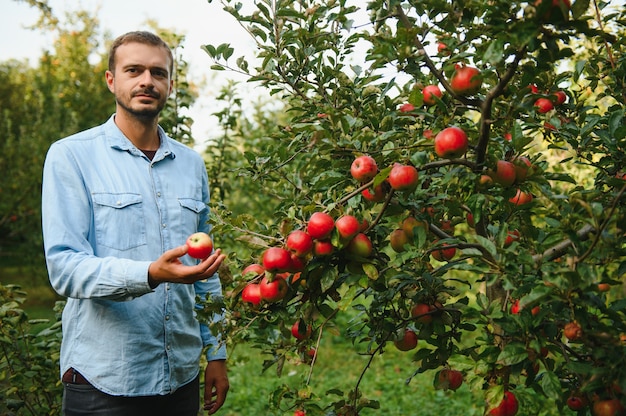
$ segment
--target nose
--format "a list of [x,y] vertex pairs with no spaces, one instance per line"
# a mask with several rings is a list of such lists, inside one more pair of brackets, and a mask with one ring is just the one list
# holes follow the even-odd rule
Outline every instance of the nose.
[[151,71],[147,69],[142,72],[142,73],[140,77],[140,85],[143,87],[149,87],[154,85],[153,78]]

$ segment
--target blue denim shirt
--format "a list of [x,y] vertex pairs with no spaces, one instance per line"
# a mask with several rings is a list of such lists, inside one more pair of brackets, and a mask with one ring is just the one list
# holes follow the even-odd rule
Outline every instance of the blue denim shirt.
[[[72,366],[98,389],[108,394],[131,396],[168,394],[195,378],[199,371],[199,361],[203,346],[214,345],[206,352],[209,360],[226,359],[225,349],[204,325],[200,325],[195,316],[196,296],[221,295],[221,285],[217,275],[193,285],[177,284],[162,284],[151,290],[147,276],[149,264],[167,250],[184,244],[188,236],[197,231],[209,232],[208,215],[209,188],[205,165],[200,155],[191,149],[171,139],[159,128],[160,146],[152,162],[127,139],[114,123],[114,115],[104,124],[55,142],[48,151],[43,174],[42,210],[44,246],[50,281],[54,289],[68,299],[62,317],[63,333],[60,361],[61,374]],[[180,260],[188,265],[196,262],[187,255]]]

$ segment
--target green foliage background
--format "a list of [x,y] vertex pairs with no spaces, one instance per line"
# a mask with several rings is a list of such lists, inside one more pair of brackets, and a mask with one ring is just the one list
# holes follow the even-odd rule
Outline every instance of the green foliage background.
[[[252,104],[235,83],[223,86],[217,118],[223,133],[211,140],[205,154],[211,183],[214,237],[230,258],[221,274],[226,297],[207,302],[207,312],[226,305],[225,331],[231,352],[232,389],[224,414],[292,414],[295,408],[305,408],[309,415],[413,414],[446,405],[451,414],[481,414],[499,401],[504,390],[514,391],[520,402],[520,414],[575,414],[564,406],[571,391],[593,398],[622,397],[626,389],[624,276],[626,269],[624,182],[615,176],[626,171],[626,67],[624,10],[610,8],[612,1],[574,0],[568,19],[545,19],[545,8],[518,1],[374,0],[361,5],[341,0],[313,1],[260,0],[253,5],[224,0],[220,2],[257,42],[257,57],[238,56],[229,45],[204,45],[214,69],[242,72],[267,95]],[[35,68],[18,61],[0,62],[0,131],[6,139],[0,143],[0,257],[3,283],[18,280],[45,286],[40,230],[40,175],[45,152],[51,141],[106,120],[114,106],[102,78],[105,66],[98,20],[81,12],[58,20],[42,2],[30,2],[43,11],[39,27],[56,38],[54,50],[44,54]],[[350,258],[335,235],[336,254],[328,260],[310,259],[303,273],[309,288],[292,285],[285,301],[253,309],[241,302],[240,291],[251,279],[240,272],[270,246],[282,246],[290,230],[304,228],[310,213],[323,210],[337,215],[352,214],[369,222],[368,234],[376,250],[372,259]],[[29,298],[17,287],[1,284],[0,389],[5,394],[0,413],[19,408],[25,414],[57,413],[60,387],[55,381],[59,326],[49,312],[50,322],[28,321]],[[415,165],[420,171],[420,184],[413,193],[392,193],[385,203],[371,204],[359,195],[364,186],[349,176],[351,162],[360,154],[372,154],[381,170],[371,186],[384,182],[394,162]],[[480,177],[502,159],[528,155],[535,171],[519,186],[536,197],[530,206],[514,207],[507,203],[515,188],[477,186]],[[479,67],[485,80],[479,95],[466,97],[447,91],[434,107],[424,107],[420,87],[435,83],[445,88],[457,62]],[[196,99],[193,85],[185,78],[186,64],[180,59],[176,76],[179,87],[161,122],[176,139],[192,145],[191,121],[182,111]],[[470,135],[471,149],[461,160],[439,160],[426,133],[452,125],[460,126]],[[389,249],[389,234],[409,214],[430,222],[430,230],[419,232],[402,254]],[[435,390],[432,380],[444,366],[463,370],[466,381],[458,392]],[[419,347],[402,354],[392,347],[396,331],[407,326],[419,332]],[[568,102],[547,114],[539,114],[533,106],[535,98],[563,89]],[[409,315],[416,302],[440,303],[434,325],[422,325]],[[289,329],[296,318],[313,323],[314,338],[294,341]],[[449,263],[432,261],[429,253],[442,242],[455,246],[459,254]],[[579,321],[586,337],[572,344],[561,337],[565,322]],[[518,228],[523,238],[505,248],[507,232]],[[361,6],[370,20],[357,26],[352,16]],[[511,299],[522,299],[522,314],[509,314]],[[175,46],[183,43],[184,37],[160,31]],[[313,363],[305,352],[316,347],[319,359]],[[445,44],[450,55],[435,52],[438,41]],[[466,212],[474,214],[476,227],[467,226]],[[610,283],[610,292],[598,292],[597,283]],[[452,232],[443,230],[444,220],[456,226]],[[529,312],[536,304],[542,308],[536,316]],[[400,110],[408,102],[413,111]],[[49,305],[57,299],[47,293]]]

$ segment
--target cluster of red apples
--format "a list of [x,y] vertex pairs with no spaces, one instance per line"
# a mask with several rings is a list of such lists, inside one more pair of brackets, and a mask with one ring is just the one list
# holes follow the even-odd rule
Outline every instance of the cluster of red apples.
[[[309,259],[314,256],[319,257],[329,256],[336,250],[345,250],[352,255],[364,258],[370,257],[374,251],[371,241],[363,231],[368,225],[351,215],[343,215],[335,220],[330,214],[323,212],[314,212],[307,222],[305,230],[294,230],[287,237],[283,247],[270,247],[263,252],[261,264],[256,263],[248,266],[242,272],[243,277],[253,273],[255,277],[244,288],[242,292],[242,301],[257,306],[263,302],[271,303],[280,301],[288,294],[289,284],[295,284],[300,278],[300,274]],[[340,244],[334,245],[331,239],[335,231]]]

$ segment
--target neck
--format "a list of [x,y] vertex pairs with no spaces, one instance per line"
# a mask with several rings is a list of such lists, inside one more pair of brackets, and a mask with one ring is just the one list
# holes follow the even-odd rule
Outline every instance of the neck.
[[158,117],[144,119],[129,115],[118,107],[115,117],[115,122],[118,127],[123,133],[138,149],[147,150],[157,150],[160,144],[160,140],[158,134]]

